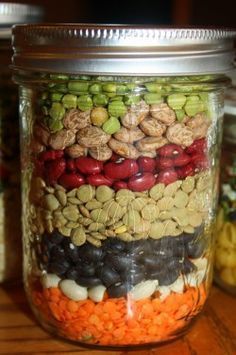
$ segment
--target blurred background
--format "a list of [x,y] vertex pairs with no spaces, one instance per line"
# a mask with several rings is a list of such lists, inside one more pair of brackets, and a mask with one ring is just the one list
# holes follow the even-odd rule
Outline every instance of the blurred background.
[[106,23],[116,23],[171,25],[192,25],[223,26],[236,27],[236,0],[156,0],[152,1],[146,0],[139,2],[136,0],[103,1],[79,0],[64,0],[62,3],[57,0],[2,0],[6,2],[26,3],[44,6],[45,12],[45,22],[83,22]]

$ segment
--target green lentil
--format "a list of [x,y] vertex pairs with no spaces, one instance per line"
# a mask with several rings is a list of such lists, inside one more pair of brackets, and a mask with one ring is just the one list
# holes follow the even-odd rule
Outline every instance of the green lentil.
[[104,185],[100,185],[102,186],[97,187],[96,192],[96,197],[97,201],[102,202],[102,203],[108,201],[112,199],[114,195],[114,191],[109,187]]
[[158,218],[159,214],[159,210],[157,206],[153,204],[148,204],[142,209],[141,214],[144,219],[149,221],[153,221]]
[[80,214],[78,209],[77,206],[73,205],[69,205],[69,206],[64,207],[62,211],[63,214],[65,218],[67,218],[68,221],[72,221],[76,222]]
[[118,202],[120,206],[127,206],[131,201],[135,199],[135,194],[131,191],[127,189],[121,189],[116,193],[116,197],[115,198],[117,202]]
[[98,231],[104,228],[104,224],[103,223],[93,222],[89,225],[88,230],[92,232],[93,231]]
[[92,199],[92,200],[86,203],[85,207],[89,210],[97,209],[102,207],[102,203],[101,202],[96,200],[97,199]]
[[141,222],[141,218],[139,212],[135,210],[129,210],[125,215],[123,218],[123,223],[128,226],[131,230],[135,231],[135,227]]
[[84,203],[86,203],[94,198],[95,194],[95,189],[90,185],[86,184],[81,186],[76,190],[76,194],[78,198],[78,199]]
[[134,209],[134,210],[141,211],[143,207],[147,204],[147,198],[139,197],[137,198],[136,198],[132,201],[130,203],[130,207]]
[[83,227],[79,227],[77,228],[72,230],[71,234],[71,238],[74,245],[79,246],[83,245],[86,241],[86,235],[84,230]]
[[96,210],[92,210],[90,216],[91,214],[91,219],[96,222],[102,223],[106,223],[108,219],[108,215],[107,211],[105,211],[101,209],[94,209]]
[[85,217],[90,218],[90,213],[86,208],[85,206],[81,205],[80,204],[79,209],[80,213]]
[[42,202],[42,206],[47,209],[47,210],[52,211],[56,210],[60,205],[59,202],[56,197],[52,194],[48,194],[44,196]]
[[158,184],[152,187],[149,192],[150,197],[157,201],[159,199],[162,197],[165,189],[165,185],[161,183],[162,184]]

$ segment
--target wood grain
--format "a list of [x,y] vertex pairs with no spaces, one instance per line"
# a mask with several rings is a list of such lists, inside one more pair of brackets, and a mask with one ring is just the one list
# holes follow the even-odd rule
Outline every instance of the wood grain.
[[60,354],[103,355],[123,355],[127,354],[134,355],[236,355],[236,299],[213,286],[210,296],[203,313],[199,317],[187,335],[176,341],[156,348],[146,350],[122,351],[114,351],[94,350],[83,348],[73,344],[53,337],[47,333],[38,325],[29,308],[21,285],[9,285],[0,287],[0,354],[10,355],[14,354],[33,355],[53,354],[54,355]]

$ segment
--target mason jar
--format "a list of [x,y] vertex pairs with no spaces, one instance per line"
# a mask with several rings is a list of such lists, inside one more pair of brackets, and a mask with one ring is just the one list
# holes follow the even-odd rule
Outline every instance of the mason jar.
[[17,86],[11,81],[11,72],[9,68],[11,60],[11,26],[16,23],[34,22],[41,17],[43,11],[38,7],[21,4],[5,3],[0,3],[0,282],[19,279],[21,275],[22,254],[21,249],[21,210],[20,187],[20,166],[18,113]]
[[128,26],[102,26],[82,24],[52,24],[46,25],[16,26],[13,31],[13,57],[14,79],[20,86],[21,128],[25,287],[33,311],[44,328],[57,335],[83,344],[116,347],[157,344],[174,339],[185,332],[204,306],[212,280],[213,244],[212,230],[216,212],[220,146],[224,90],[228,82],[225,72],[232,67],[234,31],[214,29],[165,29]]
[[215,274],[215,282],[227,291],[235,295],[236,295],[236,87],[234,86],[227,90],[225,101],[225,112],[222,149],[221,168],[221,179],[219,205],[217,216],[216,231],[216,237]]

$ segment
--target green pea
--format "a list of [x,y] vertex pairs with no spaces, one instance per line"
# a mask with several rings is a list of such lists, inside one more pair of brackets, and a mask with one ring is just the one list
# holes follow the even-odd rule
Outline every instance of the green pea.
[[85,111],[89,110],[93,107],[93,103],[92,98],[88,95],[82,95],[80,96],[79,96],[77,100],[77,104],[80,110]]
[[41,109],[43,114],[47,116],[48,114],[49,116],[49,112],[48,107],[44,106],[43,105]]
[[142,98],[138,95],[132,94],[128,95],[127,94],[124,98],[124,102],[126,105],[130,105],[139,103],[141,99]]
[[127,83],[127,85],[126,86],[129,91],[132,91],[138,86],[134,83]]
[[203,100],[202,102],[198,96],[191,96],[189,97],[188,97],[187,101],[184,107],[185,111],[188,116],[193,116],[200,112],[204,111],[205,110],[205,106]]
[[127,85],[118,84],[117,87],[116,91],[118,95],[119,94],[123,94],[127,93],[128,89],[126,86]]
[[59,131],[64,128],[63,124],[61,120],[49,119],[47,123],[48,126],[51,132],[55,132]]
[[163,102],[163,100],[160,94],[156,93],[148,93],[144,95],[144,99],[147,104],[158,104],[162,102]]
[[113,134],[120,130],[120,126],[121,127],[119,119],[115,117],[110,117],[103,125],[102,127],[103,131],[107,133],[108,134]]
[[49,94],[47,93],[49,92],[43,92],[41,95],[41,100],[45,100],[48,99]]
[[53,92],[52,94],[51,92],[51,100],[55,102],[60,102],[63,96],[63,94],[57,92]]
[[89,83],[85,82],[76,81],[72,81],[68,83],[68,87],[69,91],[72,91],[73,93],[78,92],[88,92],[89,87]]
[[67,91],[67,87],[66,84],[56,84],[53,88],[53,90],[54,92],[67,93],[68,89]]
[[51,108],[49,110],[49,114],[52,119],[57,120],[61,120],[63,117],[65,113],[65,109],[61,103],[57,102],[53,102]]
[[124,116],[127,111],[127,109],[125,105],[122,101],[113,101],[109,103],[108,107],[108,111],[111,116],[116,117],[120,117]]
[[123,97],[122,96],[118,96],[116,95],[112,97],[111,97],[109,101],[111,102],[114,101],[123,101]]
[[185,116],[185,111],[182,109],[177,109],[179,110],[175,110],[175,115],[176,113],[177,120],[181,122]]
[[102,90],[102,88],[101,84],[97,83],[92,84],[89,88],[89,92],[92,94],[97,94],[101,92]]
[[109,84],[104,84],[102,87],[103,91],[110,93],[116,93],[117,86],[115,85],[117,84],[111,83],[107,83]]
[[63,104],[65,108],[76,108],[77,106],[77,96],[72,94],[67,94],[63,96],[62,101]]
[[167,102],[170,107],[175,110],[179,110],[182,109],[182,108],[186,102],[186,96],[182,94],[172,94],[167,97]]
[[103,94],[97,94],[93,96],[93,102],[95,106],[106,106],[108,103],[108,99],[107,95]]
[[145,86],[148,91],[148,92],[152,93],[156,93],[161,91],[162,89],[162,85],[160,85],[156,83],[146,83]]
[[63,74],[50,74],[50,79],[55,80],[68,80],[69,78],[67,75]]

